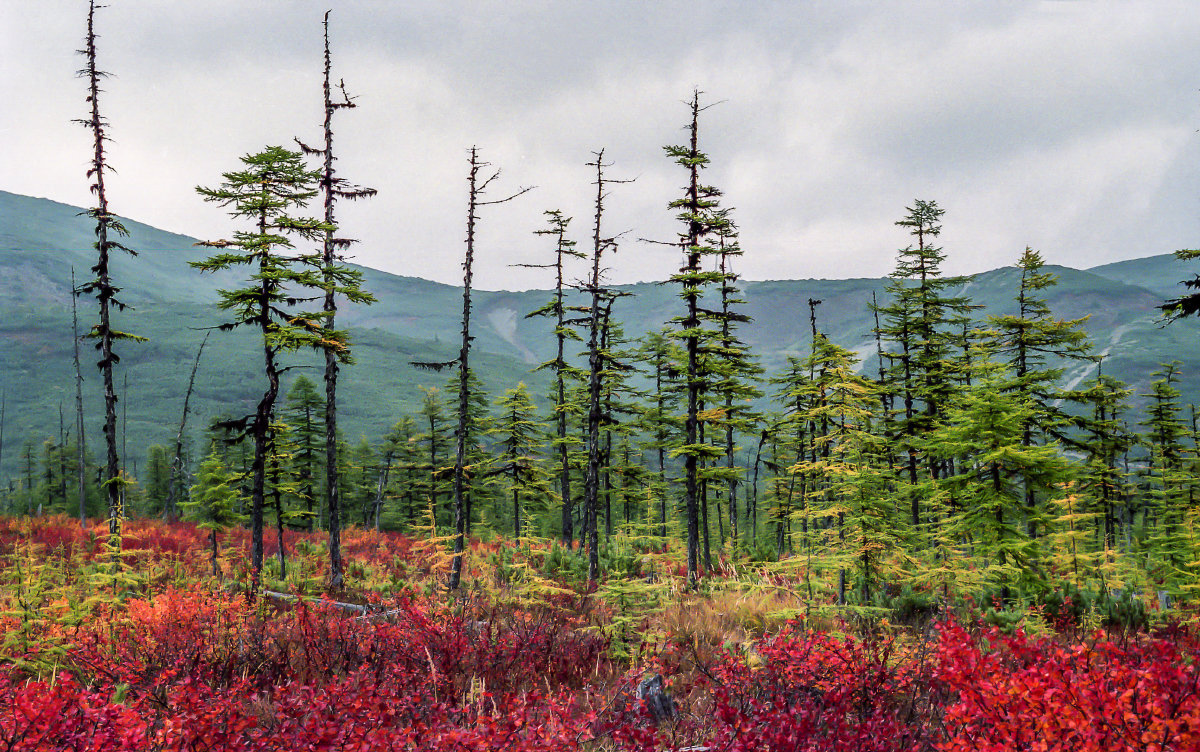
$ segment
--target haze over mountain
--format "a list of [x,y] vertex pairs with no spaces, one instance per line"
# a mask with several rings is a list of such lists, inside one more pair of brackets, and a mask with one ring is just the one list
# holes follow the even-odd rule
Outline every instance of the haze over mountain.
[[[149,337],[148,343],[119,345],[118,386],[128,418],[126,444],[129,463],[143,462],[147,445],[171,441],[177,429],[191,363],[206,332],[212,333],[200,367],[190,423],[194,435],[213,415],[248,413],[261,390],[260,354],[252,333],[211,331],[224,317],[216,307],[217,288],[237,283],[238,274],[203,275],[186,264],[208,254],[194,239],[130,221],[127,244],[140,252],[137,258],[120,257],[114,265],[114,278],[131,309],[116,317],[116,328]],[[74,392],[71,338],[71,270],[84,282],[94,261],[92,226],[77,207],[0,191],[0,386],[6,398],[1,478],[17,473],[21,445],[58,436],[60,406],[73,426]],[[357,364],[343,371],[343,421],[347,439],[376,438],[401,417],[416,411],[424,395],[419,386],[442,387],[449,376],[414,369],[412,360],[449,360],[455,353],[461,310],[461,288],[364,268],[365,287],[379,299],[373,306],[347,307],[338,321],[351,329]],[[1182,360],[1184,400],[1195,401],[1200,389],[1196,371],[1200,326],[1190,320],[1162,327],[1156,305],[1179,292],[1178,284],[1190,271],[1168,254],[1079,270],[1052,266],[1060,281],[1046,296],[1057,317],[1091,316],[1086,325],[1103,360],[1103,371],[1126,381],[1142,394],[1162,361]],[[788,356],[804,354],[810,344],[807,299],[819,299],[818,325],[834,342],[857,351],[872,374],[875,367],[871,294],[884,303],[886,279],[743,281],[744,311],[754,319],[739,330],[770,373],[779,370]],[[530,370],[553,355],[554,341],[547,320],[524,317],[549,299],[549,291],[478,291],[474,297],[473,331],[481,357],[472,360],[493,399],[523,380],[543,395],[548,379]],[[621,299],[613,311],[630,338],[655,330],[681,311],[673,286],[639,283],[621,288],[633,295]],[[977,316],[1012,312],[1020,272],[1012,266],[977,274],[958,292],[982,307]],[[90,446],[99,446],[101,402],[92,352],[84,349],[85,406]],[[1095,364],[1076,364],[1063,377],[1070,385],[1095,375]],[[296,370],[319,381],[318,358],[299,353]],[[95,314],[93,300],[78,300],[81,331],[88,329]],[[460,253],[454,242],[436,253]],[[582,265],[570,278],[583,276]]]

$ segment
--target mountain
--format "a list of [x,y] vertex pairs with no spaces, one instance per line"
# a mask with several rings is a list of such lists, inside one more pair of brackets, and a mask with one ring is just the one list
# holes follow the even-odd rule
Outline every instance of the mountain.
[[[261,390],[257,346],[251,333],[211,331],[224,318],[215,305],[217,288],[237,283],[237,274],[202,275],[186,264],[207,254],[193,239],[128,220],[128,245],[140,253],[134,260],[120,254],[113,263],[113,275],[131,309],[118,315],[117,328],[149,337],[148,343],[119,345],[118,385],[128,417],[127,438],[130,462],[144,458],[146,445],[174,440],[191,363],[206,332],[212,332],[199,372],[190,425],[198,430],[211,416],[249,412]],[[92,225],[77,207],[0,191],[0,372],[6,414],[0,478],[18,473],[22,443],[58,437],[60,404],[68,427],[73,425],[74,388],[71,343],[71,267],[80,282],[87,278],[94,257]],[[423,396],[418,386],[445,386],[449,376],[412,368],[412,360],[449,360],[455,355],[462,302],[460,287],[363,268],[365,287],[379,299],[373,306],[353,306],[339,313],[339,323],[350,328],[358,363],[342,372],[342,421],[349,440],[378,437],[402,415],[415,412]],[[1086,325],[1104,359],[1102,368],[1145,393],[1152,373],[1165,360],[1183,360],[1185,400],[1200,397],[1199,324],[1190,320],[1161,327],[1156,308],[1190,272],[1169,254],[1082,270],[1052,266],[1060,281],[1047,298],[1060,318],[1090,317]],[[745,312],[754,319],[739,330],[770,372],[809,349],[808,299],[818,299],[818,325],[832,340],[859,353],[874,372],[872,293],[883,303],[887,279],[744,281]],[[532,367],[553,357],[554,343],[547,320],[524,316],[549,300],[549,291],[477,292],[474,296],[475,367],[494,398],[523,379],[535,394],[546,394],[548,379]],[[617,316],[631,338],[656,329],[681,312],[676,290],[669,285],[639,284],[621,287],[632,295],[617,302]],[[1011,265],[976,275],[958,291],[983,307],[978,316],[1013,312],[1019,271]],[[91,350],[84,352],[89,445],[98,452],[101,402]],[[296,358],[297,370],[319,381],[318,359],[310,355]],[[1074,365],[1063,378],[1078,384],[1095,373],[1095,365]],[[81,327],[87,329],[95,315],[93,300],[78,300]]]
[[[213,416],[249,414],[262,391],[261,351],[251,331],[218,332],[213,328],[226,318],[215,306],[218,288],[236,283],[237,274],[203,275],[186,264],[207,254],[193,239],[126,220],[128,246],[139,251],[135,259],[122,254],[113,257],[113,280],[123,288],[118,297],[130,307],[114,316],[114,327],[149,338],[145,344],[117,343],[121,361],[116,370],[119,417],[127,415],[126,440],[131,465],[144,460],[147,445],[174,441],[190,370],[204,334],[212,332],[198,372],[189,423],[192,436]],[[28,439],[38,453],[44,440],[58,437],[60,406],[69,431],[74,425],[75,392],[71,334],[71,269],[80,283],[89,277],[94,258],[92,226],[80,209],[55,202],[0,192],[0,335],[0,387],[6,403],[0,478],[17,474],[22,446]],[[417,411],[424,396],[418,386],[444,387],[450,375],[419,371],[411,361],[450,361],[457,352],[458,321],[454,310],[461,310],[461,291],[450,286],[365,269],[370,287],[381,298],[379,316],[395,328],[378,328],[372,321],[375,312],[349,312],[340,321],[350,328],[357,364],[342,370],[341,423],[349,441],[378,437],[403,415]],[[498,396],[522,379],[543,393],[548,382],[519,359],[483,349],[472,362],[488,390]],[[94,454],[101,451],[102,398],[93,349],[85,340],[82,351],[87,440]],[[287,361],[297,368],[285,378],[284,391],[297,372],[319,382],[322,359],[302,352]],[[78,299],[80,330],[85,332],[96,315],[94,299]]]

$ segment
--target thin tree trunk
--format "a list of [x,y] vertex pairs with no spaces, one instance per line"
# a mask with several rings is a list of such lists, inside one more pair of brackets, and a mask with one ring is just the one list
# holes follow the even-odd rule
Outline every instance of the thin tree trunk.
[[194,388],[194,382],[203,350],[207,343],[210,332],[206,332],[204,339],[198,349],[191,371],[185,396],[181,418],[175,444],[175,450],[171,465],[171,471],[165,513],[166,518],[169,522],[177,519],[176,509],[178,492],[184,480],[183,463],[183,441],[189,409],[190,398]]
[[60,429],[60,439],[58,455],[59,461],[59,484],[60,488],[59,492],[64,509],[67,505],[66,455],[67,433],[65,426],[65,416],[62,402],[60,401],[59,407]]
[[388,481],[388,477],[390,473],[390,466],[392,458],[392,452],[385,452],[384,465],[380,472],[378,484],[373,505],[374,527],[377,532],[380,530],[380,520],[384,494]]
[[[279,389],[279,371],[276,361],[276,347],[272,342],[270,335],[272,330],[270,315],[271,303],[269,283],[266,279],[265,259],[260,259],[260,273],[264,278],[260,285],[258,307],[262,313],[259,321],[263,347],[264,369],[268,382],[267,388],[257,405],[252,427],[253,446],[253,456],[250,468],[251,486],[251,597],[256,596],[261,587],[261,573],[264,558],[263,525],[267,455],[270,442],[270,426]],[[259,210],[258,230],[260,237],[267,234],[266,207]]]
[[113,366],[116,361],[113,351],[114,334],[111,325],[110,309],[115,292],[110,275],[110,250],[114,243],[107,238],[111,219],[105,185],[106,162],[104,148],[106,123],[101,116],[99,107],[100,79],[106,75],[96,67],[96,35],[94,30],[95,0],[90,0],[85,51],[86,68],[81,72],[87,75],[89,86],[90,119],[83,122],[91,129],[93,136],[93,156],[88,175],[93,179],[92,190],[97,200],[97,207],[91,212],[96,220],[96,246],[98,254],[94,280],[89,286],[96,294],[99,305],[99,322],[96,328],[100,358],[97,364],[102,376],[105,407],[104,435],[106,442],[106,460],[103,486],[107,495],[109,523],[109,543],[115,555],[120,550],[121,491],[120,468],[117,450],[116,411],[117,398],[113,378]]
[[466,251],[463,266],[464,272],[463,307],[461,327],[461,342],[458,363],[459,373],[458,422],[453,487],[455,538],[449,589],[456,590],[461,582],[462,556],[465,546],[464,470],[467,439],[469,400],[469,371],[471,291],[479,183],[478,174],[481,167],[476,147],[470,148],[469,200],[467,227]]
[[221,573],[218,562],[218,554],[217,533],[215,529],[210,530],[211,556],[211,561],[214,577],[220,577]]
[[[5,422],[6,398],[6,391],[0,391],[0,468],[4,467],[2,463],[4,442],[3,442]],[[8,511],[8,500],[6,496],[5,510]]]
[[585,511],[588,546],[588,581],[595,582],[599,577],[598,538],[598,510],[601,455],[599,431],[602,418],[601,399],[603,368],[600,337],[603,293],[600,286],[602,269],[600,260],[606,244],[601,234],[604,195],[603,160],[603,148],[596,155],[596,160],[588,166],[595,166],[597,175],[593,238],[592,268],[589,282],[590,302],[588,352],[589,377],[588,388],[587,450],[588,458],[585,482]]
[[[331,590],[338,591],[344,587],[344,568],[340,544],[341,524],[341,505],[337,442],[337,384],[339,365],[336,353],[331,349],[326,349],[324,376],[326,396],[325,404],[326,456],[326,480],[325,497],[328,516],[329,565],[328,579]],[[331,97],[331,58],[328,29],[329,11],[324,15],[324,76],[323,80],[324,112],[323,132],[324,142],[322,187],[324,195],[325,222],[332,226],[335,222],[334,164],[332,117],[335,107]],[[324,326],[327,330],[335,329],[336,301],[333,282],[330,277],[335,258],[333,230],[327,229],[323,240],[322,261],[326,287],[323,308],[326,315]]]
[[[75,372],[76,394],[77,469],[78,499],[79,516],[81,528],[86,528],[86,449],[82,391],[82,376],[80,362],[80,338],[78,330],[77,301],[78,291],[72,266],[72,317],[73,339],[73,363]],[[2,420],[0,420],[0,444],[2,444]]]
[[282,502],[281,493],[279,488],[280,476],[279,460],[274,451],[274,441],[272,437],[272,456],[271,460],[272,484],[272,504],[274,508],[275,516],[278,550],[277,555],[280,567],[280,580],[286,580],[287,574],[287,565],[284,532]]

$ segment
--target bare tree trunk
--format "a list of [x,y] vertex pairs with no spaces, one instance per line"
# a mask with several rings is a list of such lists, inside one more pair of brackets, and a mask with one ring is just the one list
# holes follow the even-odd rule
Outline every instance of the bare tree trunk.
[[217,533],[215,529],[211,529],[210,532],[211,554],[211,561],[214,577],[220,577],[221,573],[218,561],[218,554]]
[[287,574],[287,564],[283,522],[282,495],[279,488],[280,478],[280,471],[279,460],[275,452],[274,443],[274,436],[272,436],[271,463],[272,488],[271,493],[276,525],[277,541],[277,556],[280,567],[280,580],[286,580]]
[[[5,421],[6,395],[6,391],[0,391],[0,468],[2,468],[3,447],[4,445],[3,441]],[[8,512],[8,500],[6,495],[5,511]]]
[[[329,37],[329,10],[323,18],[324,39],[323,98],[324,111],[323,132],[323,148],[315,149],[297,141],[304,153],[323,156],[323,164],[320,185],[324,200],[324,221],[329,227],[324,234],[321,260],[324,291],[323,311],[325,315],[321,328],[331,333],[336,331],[337,262],[341,261],[338,251],[352,245],[353,240],[335,237],[335,204],[338,197],[354,200],[376,195],[376,189],[348,185],[335,171],[334,134],[332,128],[333,113],[337,110],[356,106],[346,91],[344,83],[339,81],[340,101],[332,100],[331,57]],[[325,505],[328,514],[329,566],[328,579],[331,590],[340,590],[344,585],[344,567],[340,543],[342,509],[338,459],[337,422],[337,383],[339,372],[339,353],[335,348],[325,347],[324,381],[325,385],[326,476]]]
[[390,471],[390,465],[392,458],[392,451],[385,452],[384,465],[380,472],[376,493],[373,505],[374,529],[380,531],[380,518],[385,489],[387,485]]
[[[336,353],[331,349],[326,349],[324,377],[326,396],[325,402],[326,456],[326,506],[328,513],[328,533],[330,565],[328,579],[331,590],[338,591],[344,586],[344,568],[340,544],[341,522],[340,484],[337,451],[337,384],[339,365]],[[324,105],[324,159],[322,183],[325,209],[325,222],[334,226],[335,218],[334,164],[332,117],[336,107],[331,98],[331,58],[328,29],[329,11],[324,15],[324,76],[323,83]],[[336,302],[332,281],[328,278],[335,259],[333,229],[325,232],[322,258],[326,287],[323,309],[327,316],[323,325],[330,330],[335,328]]]
[[[86,449],[82,391],[82,376],[80,362],[80,341],[76,301],[79,291],[76,285],[74,271],[72,266],[72,317],[73,339],[73,363],[75,372],[76,394],[77,469],[78,501],[80,528],[86,528]],[[2,427],[0,427],[0,440],[2,440]]]
[[105,407],[104,433],[107,451],[103,484],[108,500],[109,542],[115,552],[120,549],[121,488],[116,429],[116,407],[117,399],[113,378],[113,366],[117,359],[113,352],[114,333],[110,322],[110,308],[116,292],[110,277],[110,249],[117,244],[109,240],[109,231],[115,221],[109,212],[104,177],[108,169],[104,149],[106,122],[101,116],[99,106],[100,80],[107,74],[97,69],[94,19],[96,7],[95,0],[90,0],[85,48],[82,52],[87,63],[81,74],[87,76],[89,87],[90,118],[81,122],[91,129],[93,136],[93,155],[88,174],[93,180],[92,191],[96,196],[97,206],[89,212],[96,221],[96,246],[98,254],[94,280],[85,287],[95,293],[99,304],[99,322],[94,329],[101,358],[97,364],[102,376]]
[[598,537],[598,510],[601,456],[599,432],[601,420],[601,397],[603,370],[600,339],[603,292],[601,285],[601,256],[607,244],[601,234],[605,181],[603,177],[603,148],[596,155],[596,160],[588,166],[595,166],[597,175],[593,239],[592,270],[587,290],[590,294],[588,357],[589,372],[586,446],[588,459],[585,479],[584,510],[588,552],[588,581],[595,582],[599,576]]
[[60,437],[58,457],[59,461],[59,493],[63,504],[64,510],[67,506],[66,454],[66,448],[68,433],[65,427],[65,417],[63,404],[60,400],[59,408],[60,428]]
[[464,275],[463,307],[461,327],[461,343],[458,361],[459,375],[458,420],[453,486],[454,515],[455,535],[451,573],[448,588],[455,591],[461,583],[462,557],[465,546],[464,467],[467,439],[469,400],[469,370],[471,291],[473,265],[476,216],[480,186],[477,174],[481,168],[476,147],[470,148],[469,200],[465,259],[463,263]]
[[192,367],[185,396],[180,423],[176,438],[174,454],[171,465],[171,473],[168,488],[168,493],[164,513],[168,521],[174,521],[177,517],[176,510],[177,500],[177,494],[184,478],[183,467],[183,441],[189,409],[190,398],[194,388],[194,382],[203,350],[208,340],[210,332],[207,332],[199,347]]

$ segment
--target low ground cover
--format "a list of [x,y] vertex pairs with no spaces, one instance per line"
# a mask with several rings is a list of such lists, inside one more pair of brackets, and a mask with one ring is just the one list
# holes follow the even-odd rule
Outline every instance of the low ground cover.
[[[899,626],[882,614],[805,603],[798,582],[728,568],[699,593],[684,592],[675,551],[647,546],[613,553],[630,560],[625,576],[613,575],[593,592],[563,573],[572,554],[539,541],[474,543],[459,595],[444,593],[444,546],[436,540],[354,529],[345,536],[352,586],[332,600],[319,591],[323,549],[318,535],[288,533],[289,576],[266,581],[288,595],[249,597],[239,587],[245,542],[236,532],[223,546],[224,579],[212,577],[206,535],[188,524],[139,521],[126,524],[123,557],[115,561],[105,549],[103,525],[85,529],[65,518],[0,520],[3,591],[3,665],[0,669],[0,750],[814,750],[1200,750],[1200,643],[1186,613],[1155,614],[1148,631],[1103,630],[1101,615],[1078,614],[1067,597],[1055,614],[1031,614],[1016,626],[980,610],[950,609]],[[638,691],[639,682],[654,673],[662,677],[676,713],[656,719]]]

